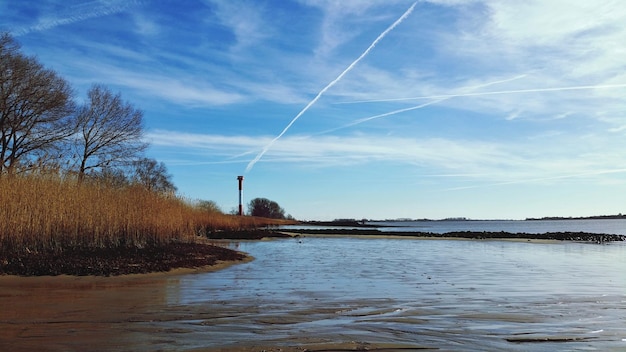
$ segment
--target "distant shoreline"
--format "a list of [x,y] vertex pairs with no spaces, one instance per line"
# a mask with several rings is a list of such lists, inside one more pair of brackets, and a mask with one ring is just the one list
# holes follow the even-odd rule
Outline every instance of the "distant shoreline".
[[[442,233],[415,231],[380,231],[374,226],[342,226],[337,224],[335,228],[318,229],[312,228],[298,228],[270,230],[259,230],[250,232],[244,231],[221,232],[213,234],[209,239],[220,240],[258,240],[270,238],[279,238],[305,236],[336,237],[409,238],[452,239],[467,239],[480,240],[484,239],[503,240],[543,240],[589,242],[597,243],[616,242],[626,241],[626,235],[599,233],[566,231],[562,232],[527,233],[517,233],[502,231],[454,231]],[[311,225],[311,223],[305,223],[302,225]]]
[[608,219],[606,220],[615,219],[626,219],[626,215],[618,214],[616,215],[601,215],[597,216],[577,217],[552,217],[532,218],[528,218],[524,219],[527,221],[546,220],[603,220]]
[[577,217],[545,217],[537,218],[513,219],[472,219],[464,217],[459,217],[439,219],[430,219],[426,218],[416,219],[405,218],[397,219],[363,219],[359,220],[355,219],[337,219],[330,221],[302,221],[301,224],[317,226],[330,226],[375,227],[379,226],[371,223],[379,223],[383,222],[387,223],[418,222],[416,221],[433,222],[460,221],[534,221],[561,220],[606,220],[621,219],[626,220],[626,215],[620,214],[614,215],[604,215]]
[[466,239],[483,240],[487,239],[496,240],[544,240],[567,241],[601,243],[626,241],[626,235],[592,233],[584,232],[556,232],[534,233],[514,233],[502,231],[495,232],[485,231],[457,231],[442,233],[425,232],[413,231],[409,232],[403,231],[380,231],[376,229],[290,229],[284,232],[292,235],[322,235],[326,237],[339,236],[352,236],[390,238],[388,237],[446,239]]

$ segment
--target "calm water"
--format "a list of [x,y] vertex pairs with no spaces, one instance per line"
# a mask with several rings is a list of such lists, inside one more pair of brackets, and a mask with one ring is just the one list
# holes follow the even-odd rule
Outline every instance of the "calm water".
[[[373,225],[381,231],[410,232],[421,232],[442,233],[460,231],[487,231],[498,232],[502,231],[514,233],[535,233],[558,232],[582,232],[626,235],[626,219],[607,219],[605,220],[536,220],[532,221],[512,220],[477,220],[465,221],[457,220],[435,221],[390,221],[368,222],[367,225]],[[326,229],[347,228],[345,227],[321,226],[298,225],[280,226],[284,230],[308,228],[313,229]]]
[[484,351],[626,351],[626,246],[623,242],[604,245],[563,242],[546,244],[521,242],[393,239],[321,238],[303,237],[292,239],[235,243],[230,245],[255,256],[256,260],[217,272],[184,276],[180,280],[177,292],[170,296],[170,306],[197,306],[211,311],[219,318],[204,322],[195,340],[201,346],[228,346],[241,342],[290,347],[299,343],[357,341],[368,343],[395,343],[451,351],[479,350]]
[[502,231],[514,233],[534,233],[557,232],[584,232],[626,235],[626,219],[606,219],[604,220],[540,220],[526,221],[504,220],[483,220],[461,221],[418,221],[396,222],[375,222],[369,223],[378,226],[381,231],[417,231],[438,233],[442,233],[458,231]]

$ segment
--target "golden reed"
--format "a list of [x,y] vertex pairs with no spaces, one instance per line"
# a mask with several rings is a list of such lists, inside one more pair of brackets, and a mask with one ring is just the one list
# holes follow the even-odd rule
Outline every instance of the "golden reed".
[[65,180],[57,176],[19,176],[5,177],[0,177],[0,252],[10,252],[50,250],[59,252],[68,247],[113,247],[126,246],[141,247],[166,244],[172,242],[194,242],[200,235],[219,230],[240,230],[251,229],[274,223],[269,219],[237,216],[208,211],[192,205],[180,198],[150,192],[140,186],[116,187],[93,183],[77,185],[76,180]]

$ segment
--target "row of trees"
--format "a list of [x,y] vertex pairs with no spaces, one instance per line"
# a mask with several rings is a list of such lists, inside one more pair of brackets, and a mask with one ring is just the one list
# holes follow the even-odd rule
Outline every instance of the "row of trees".
[[23,55],[18,44],[9,33],[0,34],[0,177],[11,175],[38,172],[62,172],[66,175],[73,175],[80,184],[87,178],[105,179],[110,182],[119,183],[135,182],[144,185],[152,191],[173,192],[175,188],[164,164],[142,156],[148,145],[143,141],[143,113],[104,86],[95,84],[89,89],[85,103],[77,105],[73,99],[73,93],[69,83],[52,70],[45,68],[36,58]]
[[[151,191],[162,193],[173,193],[176,189],[164,164],[142,155],[148,145],[143,140],[143,112],[124,100],[120,94],[114,94],[104,85],[93,85],[89,90],[85,102],[81,104],[74,103],[71,86],[54,71],[46,68],[34,58],[21,54],[19,45],[8,33],[0,34],[0,178],[18,174],[36,174],[57,173],[74,178],[79,185],[87,180],[96,180],[116,187],[131,184],[139,184]],[[286,218],[284,210],[275,202],[265,198],[255,198],[249,204],[248,213],[253,216],[280,219]],[[198,207],[213,212],[222,212],[213,201],[200,201]]]

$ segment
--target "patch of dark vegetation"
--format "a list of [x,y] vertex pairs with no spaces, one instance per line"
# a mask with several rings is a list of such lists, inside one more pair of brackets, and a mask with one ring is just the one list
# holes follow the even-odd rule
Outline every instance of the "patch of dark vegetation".
[[245,240],[259,240],[265,238],[281,238],[290,237],[289,235],[279,232],[271,230],[263,230],[260,229],[256,230],[232,231],[216,231],[205,234],[208,239],[222,239]]
[[245,259],[245,254],[222,247],[197,243],[172,243],[170,244],[140,248],[125,247],[113,248],[66,248],[60,253],[56,251],[34,251],[19,253],[0,254],[0,274],[26,276],[65,275],[86,276],[84,275],[110,276],[156,272],[164,272],[177,268],[195,268],[214,265],[219,261],[236,261]]
[[567,241],[574,241],[602,243],[616,241],[626,241],[626,236],[613,234],[604,234],[580,232],[551,232],[535,234],[529,233],[489,232],[479,232],[467,231],[440,233],[422,232],[381,231],[373,229],[291,229],[288,231],[293,233],[310,234],[339,235],[365,235],[388,236],[424,237],[437,238],[455,238],[478,239],[537,239]]

